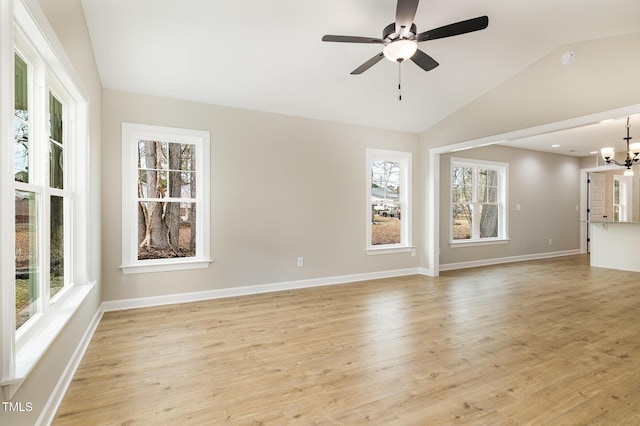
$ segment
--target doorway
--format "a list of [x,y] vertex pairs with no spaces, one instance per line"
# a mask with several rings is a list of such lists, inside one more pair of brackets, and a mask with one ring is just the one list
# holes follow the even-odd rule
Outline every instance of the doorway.
[[[587,174],[587,185],[588,189],[587,194],[587,223],[602,221],[606,220],[607,216],[605,213],[605,175],[600,173],[591,172]],[[590,253],[590,241],[591,237],[590,232],[590,226],[587,226],[587,234],[586,238],[587,246],[587,253]]]

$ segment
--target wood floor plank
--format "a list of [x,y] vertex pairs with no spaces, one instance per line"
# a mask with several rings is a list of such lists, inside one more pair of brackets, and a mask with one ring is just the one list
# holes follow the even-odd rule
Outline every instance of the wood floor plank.
[[362,423],[416,425],[450,423],[473,424],[640,424],[640,274],[590,267],[588,256],[582,255],[445,272],[438,278],[414,276],[109,313],[105,313],[58,412],[53,425],[188,424],[342,425]]

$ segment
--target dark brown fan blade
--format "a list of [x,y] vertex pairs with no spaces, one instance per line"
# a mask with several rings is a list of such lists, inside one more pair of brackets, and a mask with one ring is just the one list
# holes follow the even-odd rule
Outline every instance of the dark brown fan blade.
[[437,67],[440,64],[430,56],[422,51],[418,49],[415,54],[410,59],[419,66],[425,71],[429,71]]
[[419,42],[454,36],[484,29],[488,27],[488,17],[486,16],[479,17],[454,23],[434,29],[423,32],[417,35],[415,39]]
[[351,75],[357,75],[362,74],[362,73],[370,68],[381,60],[384,56],[382,52],[377,55],[373,57],[351,72]]
[[395,31],[398,34],[403,37],[406,37],[413,23],[416,13],[419,1],[420,0],[398,0],[396,12]]
[[331,42],[357,43],[381,44],[385,41],[379,38],[365,37],[347,36],[333,35],[326,35],[322,37],[322,41]]

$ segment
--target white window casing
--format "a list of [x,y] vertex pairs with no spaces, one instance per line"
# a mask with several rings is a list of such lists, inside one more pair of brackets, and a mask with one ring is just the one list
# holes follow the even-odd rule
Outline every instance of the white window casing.
[[[166,127],[132,123],[122,123],[122,166],[123,170],[122,189],[122,261],[121,268],[124,274],[207,268],[211,262],[210,251],[210,133],[206,131]],[[196,256],[138,260],[138,203],[139,199],[138,176],[138,144],[142,141],[156,141],[166,143],[175,143],[192,145],[196,148],[195,174],[196,178],[195,185],[197,189],[195,198],[183,199],[154,199],[153,202],[163,203],[168,201],[175,202],[190,202],[196,205]]]
[[[0,106],[0,130],[4,140],[14,140],[14,81],[15,54],[28,64],[28,120],[29,136],[28,169],[29,179],[23,183],[15,177],[15,143],[0,145],[0,161],[4,166],[0,175],[1,271],[0,275],[2,312],[1,316],[3,361],[1,382],[5,399],[11,398],[57,337],[86,297],[97,284],[89,279],[87,263],[88,232],[89,144],[89,101],[84,88],[37,2],[30,0],[0,1],[0,77],[0,90],[3,94]],[[17,192],[34,194],[38,204],[34,223],[38,230],[35,239],[37,243],[36,264],[40,277],[37,281],[37,299],[31,306],[29,318],[23,323],[16,320],[16,207],[15,200]],[[63,248],[63,255],[55,259],[63,264],[63,284],[54,297],[50,297],[51,251],[51,197],[61,199],[63,242],[57,246]],[[54,185],[50,181],[50,156],[49,121],[50,92],[56,97],[61,108],[62,127],[61,140],[57,141],[62,160],[62,180]]]
[[[412,184],[411,179],[412,153],[406,152],[377,149],[366,149],[366,238],[365,247],[367,254],[372,255],[410,252],[414,249],[412,242]],[[394,229],[392,241],[378,241],[377,233],[388,220],[394,221],[399,228]],[[388,184],[382,184],[376,180],[386,175]],[[379,224],[376,218],[386,221]],[[386,165],[392,165],[388,169]]]
[[[464,158],[452,157],[450,163],[450,175],[449,224],[450,236],[449,240],[451,248],[492,244],[504,244],[509,241],[508,232],[508,163]],[[482,214],[482,207],[492,205],[497,213],[496,235],[481,235],[480,225]],[[489,192],[492,188],[491,200],[482,199],[481,191],[482,187],[480,176],[483,171],[493,171],[497,177],[495,185],[485,186],[484,190]],[[459,186],[462,178],[458,176],[458,181],[454,182],[454,169],[464,169],[468,174],[468,180],[464,189]],[[456,235],[456,226],[460,226],[469,219],[469,236],[461,238]],[[456,219],[461,206],[465,206],[464,210],[469,218]],[[454,194],[457,189],[458,194]]]

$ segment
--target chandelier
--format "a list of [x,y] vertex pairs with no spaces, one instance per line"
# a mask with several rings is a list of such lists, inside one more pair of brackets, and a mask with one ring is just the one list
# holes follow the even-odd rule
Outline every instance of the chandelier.
[[627,149],[626,150],[626,156],[624,162],[619,162],[614,159],[615,149],[612,147],[601,148],[601,155],[607,164],[613,164],[627,168],[626,169],[623,176],[634,176],[632,165],[640,163],[640,143],[636,143],[630,144],[630,140],[632,139],[629,134],[630,130],[629,117],[627,117],[627,122],[626,126],[627,132],[627,136],[623,138],[626,142]]

